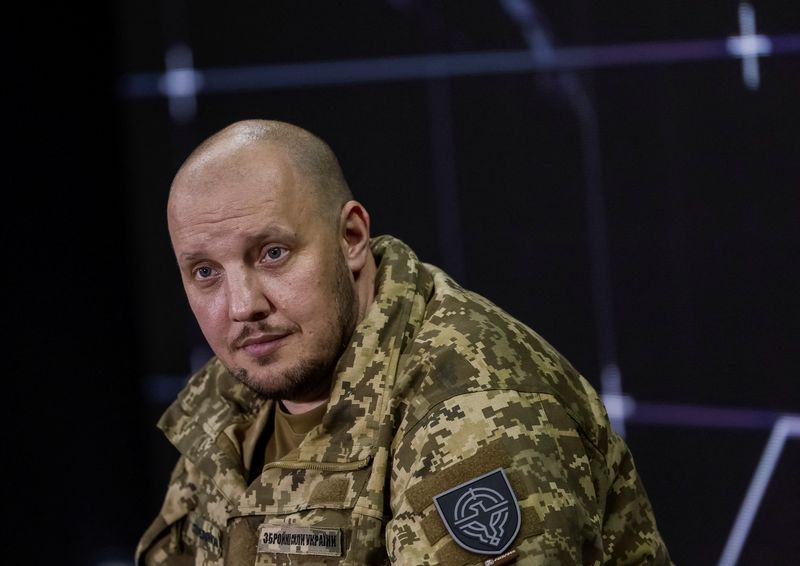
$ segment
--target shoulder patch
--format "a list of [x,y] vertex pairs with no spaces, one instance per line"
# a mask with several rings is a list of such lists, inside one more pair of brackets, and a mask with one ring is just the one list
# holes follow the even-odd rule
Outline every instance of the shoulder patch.
[[498,468],[492,471],[456,486],[434,497],[434,503],[448,531],[458,545],[470,552],[488,555],[499,555],[506,551],[518,534],[521,524],[521,513],[516,497],[502,468]]

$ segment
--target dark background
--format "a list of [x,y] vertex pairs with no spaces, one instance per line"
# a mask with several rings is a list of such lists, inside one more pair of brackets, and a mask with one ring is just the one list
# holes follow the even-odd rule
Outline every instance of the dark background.
[[[3,39],[11,66],[6,81],[5,248],[6,335],[12,337],[3,435],[7,548],[25,564],[130,564],[137,538],[156,514],[175,453],[155,428],[156,419],[205,351],[185,303],[166,232],[164,205],[171,177],[191,147],[234,120],[259,117],[293,121],[325,138],[338,154],[353,191],[372,213],[374,233],[393,233],[413,246],[422,259],[439,265],[543,334],[602,391],[601,369],[617,363],[624,393],[637,404],[624,430],[656,511],[661,531],[677,564],[716,564],[777,417],[800,412],[800,366],[797,356],[800,274],[800,48],[761,58],[758,90],[743,83],[740,59],[726,56],[535,71],[526,70],[199,93],[194,114],[180,121],[171,115],[166,97],[133,92],[131,79],[165,71],[165,52],[177,42],[190,47],[197,70],[382,57],[528,50],[527,38],[501,2],[331,2],[287,1],[209,3],[129,1],[21,8]],[[606,2],[536,1],[537,31],[557,48],[723,39],[738,33],[737,2]],[[798,556],[800,441],[788,439],[742,550],[740,564],[788,564]],[[771,37],[800,34],[800,9],[787,2],[754,2],[758,31]]]

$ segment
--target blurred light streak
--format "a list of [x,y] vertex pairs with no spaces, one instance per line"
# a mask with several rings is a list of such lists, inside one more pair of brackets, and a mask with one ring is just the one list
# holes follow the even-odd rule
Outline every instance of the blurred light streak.
[[618,366],[615,362],[606,365],[602,368],[601,375],[601,395],[607,410],[612,427],[623,439],[626,433],[625,422],[635,410],[635,403],[630,397],[623,394],[621,374]]
[[158,78],[158,91],[168,98],[170,115],[178,122],[189,122],[195,118],[197,106],[196,95],[203,87],[203,76],[193,69],[193,55],[189,45],[179,43],[169,48],[165,56],[166,72]]
[[754,519],[788,438],[793,437],[800,437],[800,416],[783,416],[776,421],[742,504],[720,559],[718,566],[733,566],[737,563],[743,546],[746,541]]
[[[587,222],[587,243],[589,248],[592,301],[595,326],[595,335],[600,371],[601,394],[605,401],[613,430],[624,439],[626,435],[624,407],[607,407],[622,398],[622,377],[617,361],[617,351],[612,288],[611,267],[609,253],[605,202],[597,116],[593,97],[584,77],[570,69],[560,69],[554,73],[554,84],[558,86],[560,93],[569,104],[577,121],[581,145],[582,170],[585,186]],[[511,19],[517,23],[530,51],[532,59],[542,61],[552,61],[556,50],[552,31],[532,0],[501,0],[501,4]]]
[[[146,72],[125,74],[120,77],[119,87],[121,96],[129,98],[165,97],[170,79],[163,78],[170,73],[192,71],[194,94],[205,94],[343,85],[373,82],[396,81],[573,69],[588,69],[630,65],[739,58],[730,52],[727,39],[699,39],[697,40],[553,48],[552,52],[536,55],[529,50],[506,50],[342,60],[266,65],[193,69],[189,66],[177,66],[164,72]],[[756,36],[770,42],[770,55],[800,53],[800,33],[775,36]],[[184,93],[178,86],[174,94]],[[178,85],[184,85],[183,79],[178,79]]]
[[696,428],[742,429],[770,429],[785,414],[774,411],[726,407],[721,407],[697,405],[647,402],[638,401],[632,405],[632,409],[627,415],[628,422],[644,425],[671,426],[682,426]]
[[760,83],[760,73],[758,57],[771,54],[772,44],[768,37],[756,34],[755,13],[752,5],[748,2],[740,2],[738,10],[738,15],[740,30],[740,36],[729,37],[726,42],[726,46],[731,56],[742,58],[742,74],[745,85],[751,90],[757,90]]

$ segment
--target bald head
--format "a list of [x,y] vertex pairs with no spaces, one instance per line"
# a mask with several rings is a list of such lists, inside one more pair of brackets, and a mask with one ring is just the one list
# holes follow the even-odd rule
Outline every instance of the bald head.
[[276,149],[285,153],[299,174],[309,179],[314,198],[324,216],[336,221],[343,205],[353,198],[335,154],[325,141],[304,129],[286,122],[267,120],[244,120],[232,124],[209,137],[196,148],[184,162],[175,177],[170,192],[171,199],[181,177],[197,166],[223,159],[234,159],[236,155],[257,146]]

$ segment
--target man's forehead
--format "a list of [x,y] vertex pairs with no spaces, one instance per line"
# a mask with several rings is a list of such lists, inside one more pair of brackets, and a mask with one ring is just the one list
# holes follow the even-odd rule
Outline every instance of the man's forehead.
[[247,148],[243,150],[213,153],[198,157],[197,161],[186,165],[173,182],[168,203],[168,225],[174,239],[197,231],[204,232],[229,231],[259,222],[299,222],[301,218],[307,218],[303,223],[313,222],[313,217],[307,217],[307,211],[313,209],[314,192],[309,180],[297,172],[285,155],[273,151],[269,148]]
[[244,142],[236,140],[225,139],[208,147],[202,151],[191,156],[181,168],[175,178],[194,177],[198,175],[220,175],[232,177],[256,174],[260,172],[264,174],[275,174],[281,172],[287,172],[296,173],[296,167],[285,148],[275,143],[260,141],[252,141]]
[[215,148],[194,157],[181,168],[174,180],[170,190],[170,206],[205,197],[218,198],[223,201],[240,199],[258,201],[271,198],[285,199],[294,201],[313,194],[312,188],[313,180],[299,172],[289,155],[275,144],[253,143],[246,146]]

